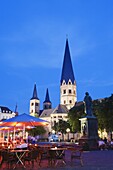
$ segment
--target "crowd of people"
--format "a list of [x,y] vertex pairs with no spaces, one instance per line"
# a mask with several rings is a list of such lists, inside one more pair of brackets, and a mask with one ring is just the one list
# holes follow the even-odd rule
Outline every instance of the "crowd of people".
[[113,140],[110,140],[105,137],[104,139],[100,138],[100,140],[98,142],[98,146],[100,150],[108,150],[113,149]]

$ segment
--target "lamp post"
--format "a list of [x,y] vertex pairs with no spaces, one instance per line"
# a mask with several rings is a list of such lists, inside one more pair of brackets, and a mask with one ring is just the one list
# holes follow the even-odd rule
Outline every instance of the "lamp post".
[[71,129],[67,128],[66,131],[68,135],[67,141],[68,140],[69,142],[69,134],[70,130]]

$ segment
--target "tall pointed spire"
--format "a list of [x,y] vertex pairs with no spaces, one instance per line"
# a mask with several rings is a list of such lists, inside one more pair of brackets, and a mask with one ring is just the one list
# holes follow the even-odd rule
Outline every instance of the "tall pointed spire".
[[43,103],[43,109],[51,109],[52,108],[52,104],[49,97],[49,92],[47,87],[45,100]]
[[46,95],[44,103],[46,102],[50,102],[51,103],[49,96],[48,88],[47,87],[46,94]]
[[66,39],[66,43],[64,57],[63,65],[62,69],[61,82],[60,80],[61,85],[64,79],[67,85],[67,82],[68,84],[69,78],[74,85],[75,77],[74,76],[73,69],[71,59],[70,52],[69,48],[68,39]]
[[68,41],[68,39],[66,39],[66,44],[65,48],[64,59],[63,64],[61,77],[60,84],[60,104],[64,105],[68,108],[66,109],[71,109],[75,104],[75,103],[77,100],[76,82],[75,79],[72,65],[70,53]]
[[33,95],[31,99],[30,100],[30,115],[38,117],[36,116],[39,116],[40,112],[40,101],[37,95],[36,82],[34,85]]
[[37,92],[36,84],[35,82],[33,93],[33,95],[31,99],[38,99]]
[[17,104],[16,102],[15,110],[16,111],[14,111],[17,116],[18,114],[17,108]]

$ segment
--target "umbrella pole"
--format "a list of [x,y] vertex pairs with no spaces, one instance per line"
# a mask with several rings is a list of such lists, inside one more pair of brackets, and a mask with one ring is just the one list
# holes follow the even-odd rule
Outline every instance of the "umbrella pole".
[[3,130],[3,132],[3,143],[4,141],[5,135]]
[[25,125],[24,123],[23,130],[23,139],[25,139]]
[[2,140],[2,132],[0,130],[0,143]]
[[15,126],[14,128],[14,142],[15,140]]
[[7,144],[9,141],[9,128],[8,131],[7,140]]

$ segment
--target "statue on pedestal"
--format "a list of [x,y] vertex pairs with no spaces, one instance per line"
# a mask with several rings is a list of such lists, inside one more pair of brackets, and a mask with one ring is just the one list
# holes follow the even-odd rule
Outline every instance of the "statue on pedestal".
[[85,113],[89,116],[93,116],[92,107],[92,98],[90,97],[88,92],[84,93],[87,95],[84,97],[85,109]]
[[97,118],[93,115],[93,111],[92,107],[93,103],[92,102],[92,98],[90,97],[88,92],[85,93],[84,102],[85,110],[86,116],[85,116],[78,120],[82,121],[81,122],[81,131],[82,135],[80,139],[79,140],[79,144],[83,146],[85,150],[91,149],[98,148],[98,144],[97,146],[98,140],[98,125]]

